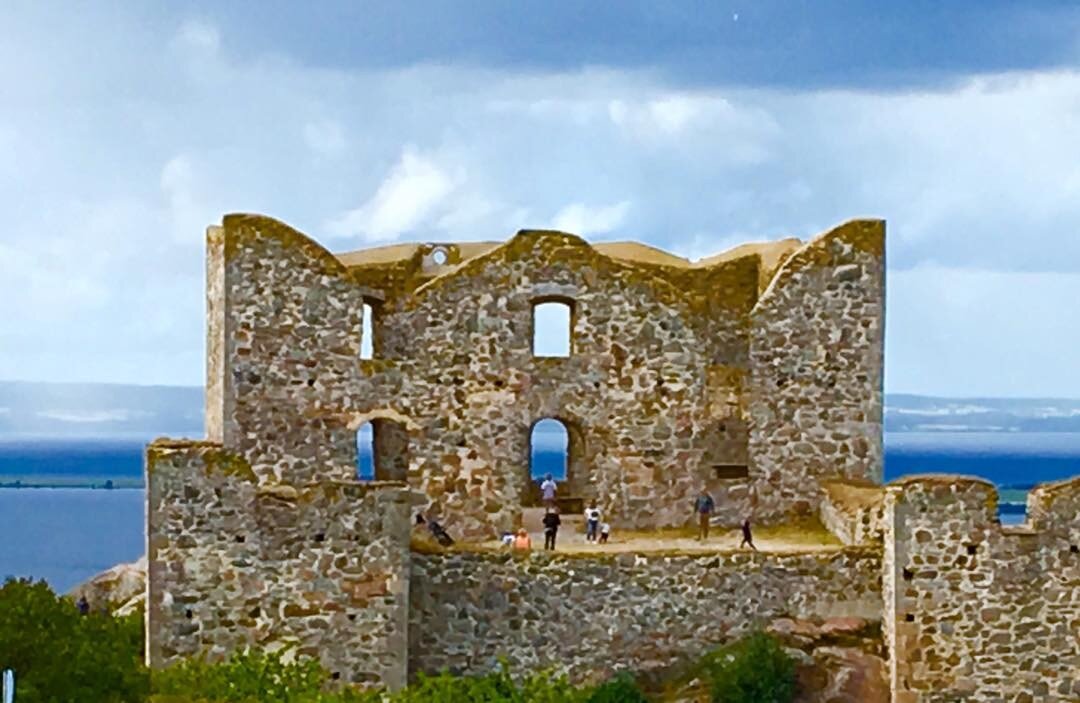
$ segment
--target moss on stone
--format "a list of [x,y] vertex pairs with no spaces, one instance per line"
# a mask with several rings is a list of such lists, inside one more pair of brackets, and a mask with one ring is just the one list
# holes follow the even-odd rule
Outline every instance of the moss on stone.
[[204,462],[204,470],[207,475],[217,474],[237,478],[249,483],[258,484],[258,478],[248,461],[236,453],[222,449],[213,449],[205,452],[203,456]]

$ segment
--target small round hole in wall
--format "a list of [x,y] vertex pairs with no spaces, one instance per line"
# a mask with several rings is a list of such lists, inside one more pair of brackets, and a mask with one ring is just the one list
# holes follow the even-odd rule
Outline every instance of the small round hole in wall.
[[185,612],[185,617],[189,620],[193,618],[193,611],[190,609],[186,609]]
[[906,568],[902,570],[902,576],[904,580],[909,581],[913,579],[914,573]]
[[448,261],[448,253],[445,249],[437,248],[432,251],[431,256],[432,261],[437,265],[441,266],[446,264]]
[[323,533],[317,533],[314,537],[315,542],[324,542],[325,540],[325,534]]
[[970,555],[976,555],[977,551],[977,545],[972,544],[966,546],[967,554]]
[[915,622],[915,615],[910,613],[905,615],[905,621],[908,622]]
[[339,680],[341,677],[341,673],[339,672],[333,672],[331,676],[332,680]]
[[1080,553],[1080,545],[1077,545],[1073,544],[1075,545],[1070,545],[1070,552],[1074,554]]

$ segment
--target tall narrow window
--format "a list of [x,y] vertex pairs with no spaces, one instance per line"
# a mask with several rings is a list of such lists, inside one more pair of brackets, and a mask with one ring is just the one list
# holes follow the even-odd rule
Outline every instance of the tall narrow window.
[[374,347],[373,330],[373,319],[374,311],[372,306],[368,303],[363,303],[362,319],[360,359],[372,359]]
[[533,304],[533,356],[556,357],[569,357],[571,352],[571,326],[572,322],[571,307],[567,302],[552,301]]

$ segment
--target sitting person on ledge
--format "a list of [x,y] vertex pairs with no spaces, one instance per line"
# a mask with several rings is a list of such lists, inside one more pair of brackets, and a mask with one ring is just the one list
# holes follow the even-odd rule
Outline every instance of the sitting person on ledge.
[[429,531],[440,546],[447,547],[454,545],[454,541],[442,526],[435,520],[425,520],[423,514],[418,513],[416,517],[416,525],[419,526],[426,524]]
[[512,548],[515,551],[527,552],[531,550],[531,539],[526,529],[523,527],[518,530],[516,537],[513,539]]

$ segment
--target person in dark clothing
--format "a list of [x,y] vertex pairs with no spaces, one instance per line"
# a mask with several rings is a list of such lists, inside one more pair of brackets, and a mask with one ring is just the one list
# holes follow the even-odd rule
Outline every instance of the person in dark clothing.
[[90,606],[88,601],[85,595],[82,595],[76,603],[78,610],[81,615],[88,615],[90,611]]
[[715,510],[715,501],[703,485],[701,492],[695,500],[694,508],[699,520],[699,529],[698,540],[707,540],[709,533],[709,529],[711,517]]
[[742,524],[742,541],[740,544],[740,548],[747,544],[753,551],[757,551],[757,550],[752,540],[751,526],[750,519],[746,518]]
[[452,546],[455,542],[441,525],[441,524],[434,520],[425,520],[422,514],[417,513],[416,522],[417,526],[426,524],[428,529],[431,534],[441,546],[447,547]]
[[545,539],[545,550],[554,550],[558,528],[561,523],[557,508],[553,507],[549,508],[543,519]]

